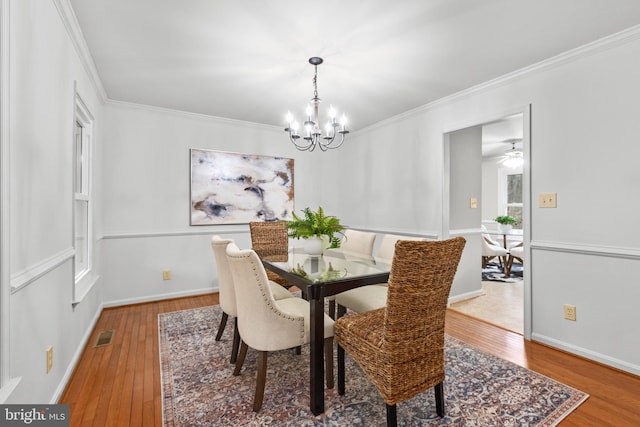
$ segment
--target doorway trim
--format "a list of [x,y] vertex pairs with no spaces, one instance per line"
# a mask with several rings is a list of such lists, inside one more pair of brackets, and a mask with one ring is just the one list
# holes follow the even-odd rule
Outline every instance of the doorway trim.
[[[523,208],[523,239],[525,256],[523,262],[524,271],[523,278],[523,322],[525,339],[531,340],[532,330],[532,263],[530,246],[531,234],[531,214],[533,203],[531,191],[531,104],[527,104],[494,114],[489,114],[480,119],[463,121],[444,127],[442,132],[443,160],[442,222],[442,228],[440,234],[443,238],[448,238],[450,234],[450,143],[449,133],[472,127],[484,125],[501,120],[506,117],[522,113],[523,121],[523,153],[524,157],[523,174],[523,201],[525,201]],[[478,228],[478,232],[482,231]]]

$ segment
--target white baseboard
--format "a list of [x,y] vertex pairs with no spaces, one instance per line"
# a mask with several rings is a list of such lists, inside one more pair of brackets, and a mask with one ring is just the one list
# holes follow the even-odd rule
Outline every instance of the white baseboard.
[[454,303],[474,298],[480,296],[484,295],[487,293],[482,289],[480,289],[475,291],[457,295],[453,296],[448,299],[448,306],[449,306],[453,303]]
[[580,347],[572,345],[544,335],[533,333],[532,336],[532,340],[573,354],[598,362],[635,375],[640,376],[640,366],[636,365],[596,352]]
[[75,369],[81,358],[84,350],[92,334],[104,308],[103,304],[97,310],[75,352],[63,376],[50,401],[51,405],[58,402],[67,386],[69,381],[74,373]]
[[110,301],[102,303],[104,308],[113,307],[157,301],[162,300],[186,297],[206,294],[218,291],[218,288],[210,287],[212,288],[204,288],[180,292],[168,293],[150,296],[146,296],[134,298]]

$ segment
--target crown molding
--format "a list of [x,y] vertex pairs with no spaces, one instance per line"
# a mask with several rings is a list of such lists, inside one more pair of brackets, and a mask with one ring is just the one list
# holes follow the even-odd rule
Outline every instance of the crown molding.
[[640,38],[640,24],[627,29],[610,35],[533,64],[495,78],[423,105],[391,117],[359,130],[359,134],[374,131],[378,128],[454,102],[476,94],[502,86],[532,75],[536,73],[543,72],[579,59],[584,58],[626,43],[636,40]]
[[69,0],[52,0],[69,35],[80,61],[85,69],[95,90],[103,103],[109,98],[103,86],[94,62],[75,14]]

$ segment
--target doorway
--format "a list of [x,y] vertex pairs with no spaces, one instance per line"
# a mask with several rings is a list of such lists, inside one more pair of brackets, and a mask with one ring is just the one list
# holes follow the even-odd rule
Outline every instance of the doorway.
[[[445,202],[455,200],[456,186],[450,187],[450,181],[460,181],[460,176],[450,176],[455,172],[456,156],[460,156],[460,149],[453,147],[455,133],[465,129],[481,129],[482,155],[475,160],[482,164],[482,189],[478,202],[481,220],[476,223],[477,231],[463,230],[469,234],[469,242],[480,242],[485,234],[501,247],[507,250],[514,246],[525,246],[521,264],[516,258],[511,274],[505,277],[504,270],[497,262],[491,265],[500,273],[487,280],[483,280],[481,260],[477,262],[477,282],[478,291],[469,293],[461,298],[452,300],[451,308],[495,325],[523,334],[526,338],[530,338],[530,257],[526,256],[528,248],[529,222],[531,204],[529,187],[530,173],[526,163],[529,159],[530,141],[530,107],[467,127],[460,127],[445,134],[445,194]],[[517,219],[514,230],[507,235],[502,234],[494,218],[510,214]],[[454,205],[444,211],[443,223],[447,229]],[[517,157],[524,162],[520,165],[508,165],[507,159]],[[468,180],[478,179],[469,175]],[[464,161],[469,162],[467,152]],[[457,230],[447,230],[453,234]],[[518,152],[517,156],[512,155],[514,151]]]

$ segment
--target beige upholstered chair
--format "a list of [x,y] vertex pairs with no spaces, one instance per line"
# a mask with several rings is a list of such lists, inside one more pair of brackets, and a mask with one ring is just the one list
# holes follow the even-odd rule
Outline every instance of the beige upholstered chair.
[[[215,340],[220,341],[228,319],[232,315],[235,319],[234,335],[232,347],[231,364],[236,362],[239,343],[239,338],[237,326],[237,316],[236,295],[233,282],[226,255],[226,247],[234,241],[230,239],[223,239],[217,235],[212,237],[211,244],[217,269],[219,292],[219,303],[223,312],[217,334]],[[274,282],[270,282],[269,285],[274,298],[278,300],[293,297],[285,288]]]
[[359,231],[357,230],[348,229],[344,231],[344,237],[341,242],[340,249],[347,252],[351,252],[367,256],[371,256],[373,253],[373,248],[376,236],[375,233]]
[[524,249],[522,242],[510,248],[508,258],[506,263],[505,274],[507,277],[510,276],[513,263],[516,259],[521,263],[523,263],[524,257]]
[[[240,250],[233,242],[227,246],[227,256],[236,291],[239,333],[241,338],[240,350],[233,374],[239,376],[248,347],[259,350],[256,388],[253,410],[258,412],[262,405],[267,368],[267,352],[299,347],[310,342],[310,310],[308,302],[299,298],[292,298],[276,301],[271,293],[265,269],[254,250]],[[324,318],[325,358],[328,388],[333,388],[333,342],[334,322],[326,314]]]
[[[381,283],[379,284],[369,285],[356,288],[338,294],[335,298],[337,306],[337,317],[341,317],[348,309],[357,313],[381,308],[386,305],[387,293],[387,283]],[[398,240],[423,240],[423,238],[403,236],[391,234],[385,234],[382,238],[380,245],[376,254],[377,258],[387,260],[390,264],[393,257],[395,249],[395,245]]]
[[378,390],[387,407],[387,426],[396,426],[396,404],[435,386],[436,409],[439,416],[444,417],[444,390],[443,383],[445,379],[444,352],[444,335],[445,315],[449,293],[465,243],[463,238],[457,237],[446,241],[397,241],[388,287],[388,296],[386,308],[340,317],[335,324],[335,338],[338,345],[338,390],[340,394],[345,394],[345,350],[359,365]]
[[[345,252],[371,257],[373,253],[373,249],[376,236],[376,233],[358,231],[357,230],[348,229],[344,231],[344,237],[341,242],[340,249]],[[335,319],[336,313],[336,296],[331,296],[326,299],[329,301],[328,310],[330,316]]]
[[488,235],[483,234],[481,239],[482,241],[482,268],[486,268],[487,263],[494,258],[498,258],[500,264],[504,269],[506,266],[508,251],[502,246],[498,244],[487,236]]
[[[276,221],[272,222],[249,222],[252,245],[252,249],[257,253],[260,258],[276,262],[286,262],[288,259],[288,234],[284,221]],[[269,279],[287,288],[293,286],[291,283],[274,272],[267,270],[267,275]]]

